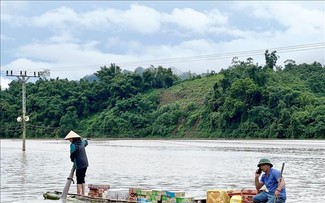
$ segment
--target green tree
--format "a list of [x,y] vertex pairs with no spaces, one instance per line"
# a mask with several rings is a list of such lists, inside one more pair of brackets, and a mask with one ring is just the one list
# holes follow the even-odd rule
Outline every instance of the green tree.
[[61,117],[60,120],[60,124],[59,122],[60,128],[60,133],[61,135],[65,135],[67,133],[71,130],[73,130],[77,128],[78,126],[78,119],[77,110],[75,107],[71,106],[68,106],[66,110],[66,114]]
[[265,56],[266,66],[271,69],[273,69],[275,67],[277,60],[279,57],[280,56],[276,55],[276,51],[272,51],[270,54],[268,50],[265,51]]

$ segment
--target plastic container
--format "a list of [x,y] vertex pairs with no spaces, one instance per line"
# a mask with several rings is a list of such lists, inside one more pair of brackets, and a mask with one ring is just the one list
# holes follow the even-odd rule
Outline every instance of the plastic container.
[[236,195],[232,196],[229,203],[242,203],[242,197],[239,195]]

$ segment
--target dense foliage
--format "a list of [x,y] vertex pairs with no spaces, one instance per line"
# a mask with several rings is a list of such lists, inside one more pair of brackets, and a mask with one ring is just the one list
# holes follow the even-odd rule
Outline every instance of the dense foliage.
[[325,69],[319,63],[295,65],[289,63],[283,70],[279,69],[275,73],[272,69],[248,63],[242,63],[222,72],[224,78],[216,83],[214,87],[214,93],[209,100],[209,105],[211,109],[212,113],[209,119],[211,123],[211,130],[218,136],[238,137],[269,138],[325,138],[325,106],[324,87]]
[[[136,73],[122,71],[118,66],[112,63],[110,67],[101,67],[101,70],[96,73],[98,80],[90,81],[83,79],[79,81],[70,81],[66,79],[40,79],[35,83],[27,83],[26,87],[27,91],[27,115],[31,118],[28,123],[27,136],[32,137],[63,137],[69,130],[73,129],[77,131],[86,130],[92,134],[110,135],[114,135],[115,131],[110,129],[115,129],[122,124],[116,119],[117,124],[108,128],[104,127],[93,130],[100,122],[109,121],[109,117],[105,116],[105,111],[123,108],[120,106],[126,104],[130,106],[124,108],[133,108],[127,101],[135,100],[143,93],[159,88],[167,88],[173,85],[179,79],[172,73],[171,69],[166,69],[160,66],[156,68],[152,67],[145,70],[141,75]],[[21,104],[22,98],[20,81],[12,81],[9,85],[8,89],[1,91],[1,99],[0,106],[1,112],[0,116],[1,122],[1,129],[0,134],[2,138],[17,137],[21,136],[21,124],[16,122],[16,118],[21,115]],[[94,124],[85,127],[83,122],[89,123],[94,120]],[[114,111],[114,119],[120,112]],[[111,125],[113,123],[105,123],[100,126]],[[138,116],[132,120],[138,120]],[[99,120],[104,117],[103,121]]]
[[[291,59],[283,68],[276,66],[277,57],[276,52],[265,52],[266,66],[261,66],[253,63],[253,58],[248,58],[245,62],[234,59],[231,66],[217,74],[213,73],[203,76],[197,76],[182,81],[168,69],[161,67],[150,67],[140,73],[123,71],[113,63],[110,67],[103,67],[95,74],[96,80],[91,80],[70,81],[66,79],[40,79],[34,83],[27,83],[27,113],[31,120],[27,124],[27,137],[64,137],[69,130],[73,130],[87,137],[110,137],[116,138],[129,137],[200,138],[281,138],[306,139],[325,138],[325,67],[316,62],[312,64],[296,64]],[[0,134],[1,138],[16,138],[21,136],[21,124],[16,121],[17,117],[21,115],[21,82],[12,80],[8,89],[1,91],[0,112],[1,123]]]

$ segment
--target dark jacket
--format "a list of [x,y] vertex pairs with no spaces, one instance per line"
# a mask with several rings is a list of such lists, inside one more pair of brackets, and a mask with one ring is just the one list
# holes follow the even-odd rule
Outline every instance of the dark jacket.
[[73,163],[74,161],[75,168],[78,169],[84,168],[88,167],[88,161],[86,152],[85,148],[88,144],[88,142],[87,140],[83,140],[77,139],[79,140],[74,140],[70,145],[70,158]]

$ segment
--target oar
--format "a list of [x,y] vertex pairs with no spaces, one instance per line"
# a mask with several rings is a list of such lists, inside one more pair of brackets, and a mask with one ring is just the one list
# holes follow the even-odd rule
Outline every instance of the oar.
[[[281,183],[282,177],[283,172],[285,163],[283,163],[282,166],[280,176],[279,185]],[[274,203],[276,203],[277,199],[277,196],[274,200]]]
[[69,177],[68,176],[67,181],[65,185],[64,189],[61,195],[60,199],[66,199],[67,197],[68,192],[70,188],[71,183],[73,180],[73,174],[74,176],[75,168],[73,164]]

